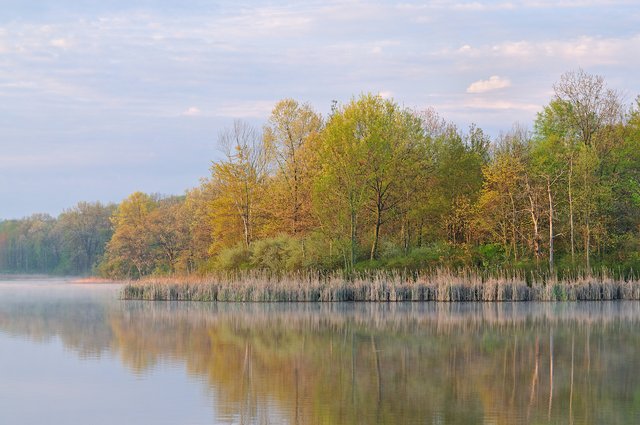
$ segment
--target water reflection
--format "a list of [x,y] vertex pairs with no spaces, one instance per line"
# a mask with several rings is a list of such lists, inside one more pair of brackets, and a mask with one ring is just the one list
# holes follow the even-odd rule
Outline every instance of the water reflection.
[[484,423],[501,424],[534,423],[609,424],[637,423],[640,413],[640,381],[635,376],[640,364],[640,304],[632,302],[507,304],[211,304],[122,302],[87,295],[83,296],[56,296],[0,301],[0,332],[40,342],[57,336],[67,348],[83,356],[115,355],[132,372],[142,376],[166,362],[184,365],[188,374],[206,385],[212,406],[208,407],[218,422],[316,424],[403,423],[458,424]]

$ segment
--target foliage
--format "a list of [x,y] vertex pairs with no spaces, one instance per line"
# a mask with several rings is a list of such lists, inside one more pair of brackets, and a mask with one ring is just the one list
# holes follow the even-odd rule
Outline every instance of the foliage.
[[239,120],[220,134],[219,144],[225,157],[211,165],[211,174],[183,197],[163,197],[135,192],[116,207],[82,203],[55,218],[44,215],[0,222],[0,271],[28,273],[49,272],[88,274],[100,263],[99,272],[111,276],[137,278],[153,274],[186,274],[225,270],[255,269],[272,272],[390,269],[475,268],[557,274],[588,272],[604,265],[631,275],[640,267],[640,121],[640,98],[627,114],[619,94],[607,87],[602,77],[579,70],[565,73],[554,87],[554,96],[536,117],[532,132],[518,126],[492,140],[475,124],[463,131],[431,110],[416,112],[379,96],[364,93],[344,105],[334,103],[331,114],[323,119],[310,105],[287,98],[277,103],[262,130]]

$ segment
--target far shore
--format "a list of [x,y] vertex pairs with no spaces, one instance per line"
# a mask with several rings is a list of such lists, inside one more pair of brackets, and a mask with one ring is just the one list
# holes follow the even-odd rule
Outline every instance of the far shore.
[[117,283],[117,281],[110,279],[99,277],[93,276],[89,276],[91,277],[87,277],[75,278],[69,282],[75,284],[110,284]]

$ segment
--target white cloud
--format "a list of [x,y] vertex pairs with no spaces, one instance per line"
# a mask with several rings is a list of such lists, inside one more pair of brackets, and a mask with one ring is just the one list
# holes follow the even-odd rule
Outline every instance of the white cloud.
[[472,83],[467,89],[467,93],[483,93],[499,89],[506,88],[511,86],[510,80],[495,75],[486,80],[480,80]]
[[636,5],[638,0],[561,0],[563,1],[555,0],[521,0],[521,6],[527,8],[571,8],[594,7],[612,7],[618,5]]
[[495,3],[491,4],[486,2],[462,2],[450,5],[453,10],[468,11],[473,11],[506,10],[514,9],[515,5],[510,2],[503,2]]
[[387,91],[381,91],[377,94],[384,99],[389,99],[393,97],[393,92],[391,91],[385,90]]
[[463,103],[462,106],[466,108],[489,110],[516,110],[534,113],[540,110],[541,106],[536,104],[530,103],[507,100],[495,100],[476,98]]
[[242,101],[238,102],[225,104],[217,108],[215,115],[223,117],[236,118],[265,118],[269,116],[276,102],[274,101]]
[[198,107],[192,106],[190,107],[184,111],[183,111],[181,115],[186,116],[199,116],[203,113],[202,112]]
[[455,50],[445,50],[443,55],[452,55],[472,59],[485,57],[494,60],[517,60],[517,64],[529,63],[534,62],[538,64],[543,60],[563,61],[569,63],[570,67],[603,65],[628,64],[630,60],[635,62],[636,58],[628,52],[640,51],[640,34],[636,34],[626,38],[608,38],[589,36],[582,36],[570,39],[558,40],[528,41],[530,40],[508,41],[495,44],[476,47],[465,45]]
[[70,47],[70,43],[67,39],[61,38],[55,38],[57,39],[53,39],[50,41],[50,45],[57,48],[65,49]]
[[568,9],[586,7],[608,7],[628,5],[636,5],[638,0],[526,0],[500,1],[458,1],[458,2],[447,0],[430,0],[420,4],[402,3],[396,6],[397,9],[415,12],[423,10],[449,10],[467,12],[480,12],[500,10],[529,9],[554,9],[563,8]]

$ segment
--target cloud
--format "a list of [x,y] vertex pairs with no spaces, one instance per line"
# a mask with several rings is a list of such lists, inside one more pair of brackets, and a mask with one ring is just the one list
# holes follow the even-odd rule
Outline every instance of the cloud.
[[607,38],[585,35],[568,39],[503,41],[499,43],[474,47],[467,44],[455,50],[445,50],[442,54],[470,59],[489,58],[493,60],[517,60],[516,64],[533,63],[539,64],[543,60],[551,60],[558,64],[560,60],[569,63],[573,68],[577,64],[581,66],[613,65],[626,64],[637,59],[633,56],[629,56],[628,52],[640,50],[640,34],[636,33],[628,37],[611,37]]
[[[52,160],[54,147],[60,150],[59,163],[94,164],[107,160],[92,153],[99,138],[136,140],[126,143],[141,152],[159,152],[158,139],[178,138],[209,146],[211,135],[238,117],[257,123],[265,121],[277,99],[290,97],[309,103],[326,114],[333,99],[344,102],[359,93],[372,92],[418,108],[433,105],[462,127],[472,121],[496,134],[515,120],[531,123],[540,107],[549,101],[552,84],[564,71],[581,67],[591,73],[602,74],[613,88],[635,95],[640,85],[640,56],[631,53],[640,51],[639,16],[633,1],[613,0],[403,0],[399,3],[375,0],[289,2],[274,0],[267,3],[223,0],[214,5],[200,0],[112,2],[56,0],[56,12],[19,13],[9,7],[7,16],[20,16],[0,23],[0,113],[4,121],[0,171],[8,168],[16,181],[34,176]],[[107,198],[142,176],[140,166],[122,167],[122,183],[115,184],[104,177]],[[205,173],[209,163],[202,150],[185,149],[178,154],[166,155],[168,162],[201,163]],[[7,204],[21,205],[23,199],[37,199],[44,193],[36,190],[6,196]],[[188,187],[198,181],[172,179],[172,187]],[[519,90],[504,88],[509,77]],[[80,7],[81,3],[101,4],[96,9]],[[45,157],[31,158],[30,152],[46,152]],[[158,185],[154,190],[166,192],[169,186]],[[85,152],[74,147],[86,145],[93,150]]]
[[450,6],[453,10],[465,11],[476,12],[484,11],[505,10],[510,10],[516,7],[513,3],[509,2],[501,2],[497,3],[489,4],[485,2],[464,2],[460,3],[455,3]]
[[193,117],[194,116],[198,116],[202,115],[202,112],[198,107],[192,106],[190,107],[184,111],[183,111],[181,115],[185,116],[189,116]]
[[57,48],[65,49],[69,47],[70,47],[70,43],[67,39],[61,38],[55,38],[57,39],[53,39],[50,41],[50,45]]
[[463,107],[472,109],[495,110],[505,111],[508,110],[524,111],[532,113],[538,112],[541,108],[541,106],[536,104],[530,103],[506,100],[473,99],[462,104]]
[[381,91],[377,94],[382,98],[385,99],[389,99],[393,97],[394,93],[393,92],[388,90],[383,90],[385,91]]
[[522,0],[520,3],[522,7],[529,8],[572,8],[595,7],[608,7],[630,5],[632,6],[637,4],[635,0],[566,0],[562,1],[554,0]]
[[397,9],[404,10],[408,10],[414,12],[424,10],[448,10],[464,12],[478,12],[508,10],[525,9],[570,9],[588,7],[594,7],[635,6],[638,0],[525,0],[503,1],[461,1],[457,2],[448,0],[431,0],[418,4],[406,3],[402,3],[396,6]]
[[243,101],[225,104],[216,109],[215,115],[223,117],[236,118],[264,118],[269,116],[276,102],[274,101]]
[[510,80],[495,75],[486,80],[480,80],[472,83],[467,89],[467,93],[483,93],[500,89],[512,86]]

